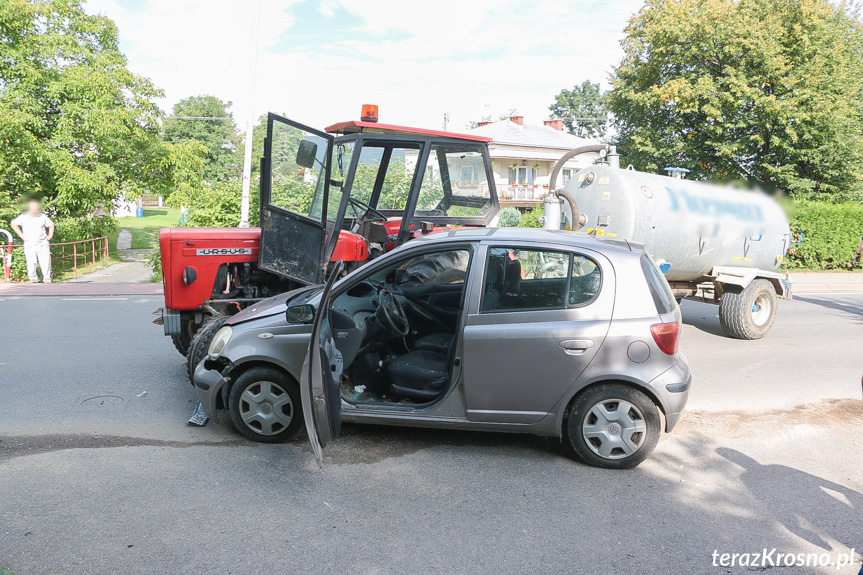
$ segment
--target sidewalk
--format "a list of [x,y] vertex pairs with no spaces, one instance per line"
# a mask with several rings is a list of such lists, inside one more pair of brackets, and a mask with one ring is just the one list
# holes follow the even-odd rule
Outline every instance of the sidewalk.
[[791,281],[793,294],[820,293],[863,293],[863,273],[846,272],[826,273],[790,273],[789,276]]

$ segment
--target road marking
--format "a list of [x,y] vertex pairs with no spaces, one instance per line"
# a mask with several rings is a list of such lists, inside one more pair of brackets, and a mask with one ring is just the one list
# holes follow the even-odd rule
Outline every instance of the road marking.
[[833,296],[863,296],[863,292],[803,292],[801,293],[793,292],[793,296]]
[[74,297],[70,298],[61,298],[61,301],[124,301],[128,299],[127,297]]

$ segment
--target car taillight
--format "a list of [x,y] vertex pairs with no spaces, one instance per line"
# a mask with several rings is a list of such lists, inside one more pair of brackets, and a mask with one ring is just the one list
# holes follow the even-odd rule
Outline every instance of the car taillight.
[[656,343],[662,352],[668,355],[673,355],[677,352],[679,343],[679,323],[662,323],[660,324],[655,324],[651,326],[651,332]]

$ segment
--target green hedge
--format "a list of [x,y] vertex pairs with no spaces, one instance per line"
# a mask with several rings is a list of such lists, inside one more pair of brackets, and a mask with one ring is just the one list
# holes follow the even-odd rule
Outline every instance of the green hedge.
[[791,223],[791,228],[795,238],[804,233],[803,242],[789,249],[784,268],[791,270],[845,270],[853,268],[852,261],[857,247],[863,234],[863,203],[836,203],[801,200],[795,203],[795,213]]

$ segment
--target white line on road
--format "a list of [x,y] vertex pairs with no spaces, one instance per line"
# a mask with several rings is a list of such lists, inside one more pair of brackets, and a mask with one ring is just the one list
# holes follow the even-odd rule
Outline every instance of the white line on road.
[[61,301],[124,301],[128,299],[127,297],[73,297],[69,298],[61,298]]
[[863,296],[863,292],[798,292],[794,292],[792,296],[808,296],[812,295],[821,296]]

